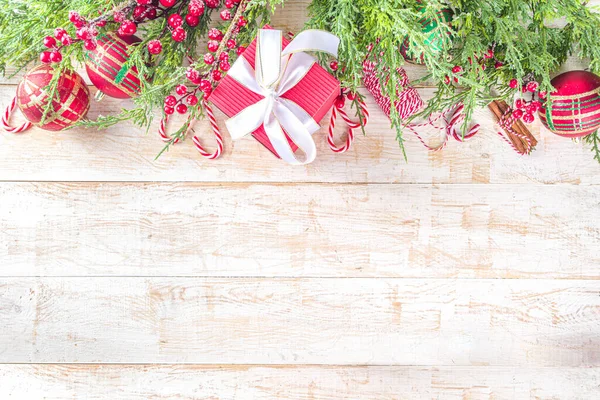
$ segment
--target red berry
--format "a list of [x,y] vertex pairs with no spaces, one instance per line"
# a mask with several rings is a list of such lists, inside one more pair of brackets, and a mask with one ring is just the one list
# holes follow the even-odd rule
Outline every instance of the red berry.
[[230,9],[234,7],[235,5],[234,1],[232,0],[225,0],[224,4],[227,9]]
[[165,114],[170,115],[172,115],[174,112],[174,108],[170,106],[165,106],[164,109]]
[[186,72],[186,76],[188,80],[195,84],[199,84],[200,80],[200,73],[196,70],[192,68],[188,68]]
[[162,43],[158,40],[155,39],[148,42],[148,50],[150,54],[157,55],[161,53],[162,51]]
[[167,106],[174,107],[177,102],[176,98],[174,96],[170,95],[166,97],[164,101],[165,106]]
[[488,49],[488,51],[484,54],[484,58],[489,59],[493,58],[494,56],[494,51],[492,49]]
[[222,71],[228,71],[230,69],[230,65],[228,61],[224,60],[220,62],[219,66]]
[[464,69],[460,66],[454,66],[452,69],[452,73],[457,74],[462,72],[463,70]]
[[238,56],[242,54],[246,49],[244,46],[240,46],[236,49],[236,53]]
[[215,81],[220,81],[222,79],[222,75],[220,71],[218,70],[213,70],[211,74],[212,79]]
[[45,51],[40,54],[40,61],[43,63],[50,63],[51,61],[51,53],[46,51]]
[[58,63],[62,61],[62,55],[61,53],[57,51],[54,51],[50,53],[50,61],[53,63]]
[[77,29],[76,34],[77,38],[86,41],[84,40],[88,40],[92,37],[91,36],[90,30],[84,27],[82,28]]
[[215,40],[210,40],[207,45],[209,51],[213,53],[217,51],[220,43]]
[[518,87],[518,83],[517,79],[511,79],[509,83],[509,87],[513,89],[516,89]]
[[202,79],[200,82],[199,86],[200,90],[201,90],[204,92],[210,91],[212,88],[212,86],[209,80],[205,79]]
[[206,0],[206,6],[208,6],[210,8],[218,8],[220,4],[220,0]]
[[160,0],[160,4],[164,7],[169,8],[173,7],[177,1],[178,0]]
[[527,82],[526,88],[529,92],[533,93],[537,91],[539,87],[539,85],[536,81],[532,81],[528,83]]
[[534,115],[530,113],[526,113],[523,117],[523,121],[528,124],[533,123],[535,119]]
[[137,28],[136,24],[132,21],[128,20],[125,21],[124,20],[118,30],[118,34],[121,36],[131,36],[136,33],[137,29]]
[[333,61],[330,63],[330,67],[332,71],[337,71],[337,70],[339,66],[337,61]]
[[227,61],[229,60],[229,56],[227,52],[221,52],[218,57],[219,60],[222,61]]
[[185,85],[181,84],[177,86],[175,90],[177,94],[181,96],[187,93],[187,87]]
[[547,94],[547,92],[545,91],[541,91],[540,93],[539,91],[539,95],[538,93],[540,99],[544,100],[546,98]]
[[232,16],[230,11],[226,9],[226,10],[221,11],[220,16],[222,20],[226,21],[230,20]]
[[496,70],[497,69],[501,68],[504,64],[502,62],[498,61],[497,61],[494,66],[495,66]]
[[177,42],[182,42],[186,39],[187,35],[186,31],[181,27],[177,27],[179,28],[174,29],[172,33],[172,39]]
[[531,105],[533,112],[536,112],[540,110],[542,106],[541,102],[539,101],[533,101],[532,100]]
[[348,100],[353,101],[355,100],[357,96],[355,92],[348,92],[346,96],[347,96]]
[[142,5],[147,5],[151,3],[151,0],[137,0],[137,4]]
[[213,55],[213,54],[208,53],[204,55],[204,62],[208,65],[212,65],[214,63],[215,59]]
[[105,20],[101,20],[96,23],[97,28],[98,27],[104,27],[107,23],[107,21]]
[[82,18],[80,14],[74,11],[70,11],[69,14],[69,21],[74,24],[75,27],[79,28],[85,25],[85,20]]
[[178,104],[176,108],[177,112],[181,114],[185,114],[188,110],[188,107],[184,104]]
[[516,109],[518,110],[514,110],[512,114],[512,117],[518,120],[519,118],[520,120],[523,116],[523,111],[520,109]]
[[229,39],[226,44],[227,48],[232,49],[236,47],[236,41],[233,39]]
[[60,38],[61,42],[64,46],[68,46],[72,44],[73,43],[73,39],[67,34],[65,34]]
[[97,48],[97,44],[96,40],[86,40],[84,43],[84,45],[85,49],[89,51],[93,51]]
[[515,102],[515,107],[518,109],[523,109],[525,107],[525,103],[524,100],[519,98]]
[[241,16],[238,21],[237,24],[238,27],[242,27],[246,26],[248,22],[246,18],[243,16]]
[[185,19],[188,26],[193,27],[197,26],[199,23],[199,17],[188,14]]
[[205,10],[204,2],[200,0],[191,0],[188,6],[188,15],[199,16],[203,15],[203,14]]
[[197,104],[198,102],[198,98],[194,95],[189,95],[186,99],[186,101],[188,105],[193,106]]
[[181,15],[175,13],[169,16],[167,21],[169,26],[170,26],[175,29],[176,28],[180,27],[183,23],[183,19],[181,16]]
[[485,71],[487,67],[486,66],[485,64],[481,64],[481,70],[484,71]]
[[219,40],[223,38],[223,33],[219,30],[216,28],[211,28],[210,30],[209,28],[208,35],[209,39],[214,40]]
[[45,47],[50,48],[54,47],[56,45],[56,41],[53,37],[49,36],[45,37],[43,42]]
[[344,107],[345,105],[345,97],[341,96],[338,96],[335,101],[334,103],[336,108],[340,109]]
[[148,8],[147,7],[142,5],[139,5],[135,7],[132,15],[134,19],[139,20],[143,19],[143,18],[145,15]]
[[59,40],[61,40],[64,35],[68,33],[67,32],[65,29],[61,28],[56,28],[54,32],[54,36]]
[[146,16],[149,20],[153,20],[157,18],[157,12],[156,8],[149,8],[146,12]]
[[459,83],[459,81],[458,77],[454,77],[453,79],[455,83]]
[[451,82],[451,80],[449,76],[447,74],[444,78],[444,83],[446,84],[450,84]]

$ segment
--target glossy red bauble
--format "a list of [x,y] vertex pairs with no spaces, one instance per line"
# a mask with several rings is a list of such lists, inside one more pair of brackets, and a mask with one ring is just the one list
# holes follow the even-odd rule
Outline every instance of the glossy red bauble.
[[52,102],[52,111],[47,114],[43,124],[41,124],[46,105],[50,98],[45,89],[53,78],[54,70],[50,65],[40,65],[27,73],[17,87],[17,105],[27,120],[42,129],[53,131],[59,131],[67,128],[84,118],[90,108],[90,92],[82,77],[74,71],[64,72],[59,79],[57,93]]
[[89,51],[86,56],[86,70],[91,81],[97,88],[108,96],[121,99],[136,97],[139,93],[141,89],[141,85],[136,68],[127,65],[132,50],[132,46],[142,41],[135,36],[121,37],[112,32],[97,36],[97,47],[94,51]]
[[569,137],[578,137],[585,136],[600,128],[600,77],[590,72],[584,71],[570,71],[557,76],[551,82],[555,90],[547,101],[540,109],[539,114],[542,122],[548,130],[560,136]]

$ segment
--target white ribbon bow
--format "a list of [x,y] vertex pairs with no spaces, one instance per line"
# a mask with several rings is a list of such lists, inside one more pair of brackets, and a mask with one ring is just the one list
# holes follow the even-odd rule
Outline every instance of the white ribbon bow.
[[[300,106],[294,102],[281,96],[299,83],[308,72],[316,61],[313,57],[302,51],[319,51],[328,53],[336,57],[340,39],[331,33],[317,30],[307,30],[299,33],[282,52],[282,31],[266,29],[259,31],[257,38],[256,55],[256,67],[254,71],[244,57],[240,57],[231,68],[228,75],[250,90],[265,98],[249,106],[225,122],[233,141],[253,132],[262,125],[274,149],[283,160],[294,165],[308,164],[315,159],[317,149],[311,134],[319,129],[318,123]],[[284,129],[291,139],[305,154],[305,159],[301,161],[297,159],[284,133]]]

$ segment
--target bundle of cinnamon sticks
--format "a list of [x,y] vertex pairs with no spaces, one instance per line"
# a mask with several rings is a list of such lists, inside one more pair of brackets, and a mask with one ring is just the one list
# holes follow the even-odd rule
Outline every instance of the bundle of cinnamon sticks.
[[[531,152],[533,148],[537,145],[537,141],[525,125],[520,119],[516,119],[512,124],[512,130],[516,133],[516,135],[508,129],[503,129],[506,135],[518,153],[523,155]],[[489,108],[496,117],[498,122],[501,122],[504,117],[505,121],[512,113],[510,107],[506,102],[499,100],[494,100],[488,106]]]

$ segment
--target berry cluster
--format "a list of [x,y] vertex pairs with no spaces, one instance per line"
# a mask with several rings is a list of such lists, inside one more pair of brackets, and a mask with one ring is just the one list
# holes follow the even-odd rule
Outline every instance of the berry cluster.
[[44,40],[44,46],[50,50],[42,52],[40,56],[40,60],[45,63],[59,62],[63,59],[61,52],[62,48],[77,42],[83,42],[85,49],[91,51],[97,48],[97,37],[99,33],[98,28],[104,27],[108,24],[114,24],[118,25],[117,32],[119,36],[125,37],[134,35],[137,31],[137,25],[147,20],[153,20],[159,17],[159,12],[163,12],[158,5],[159,0],[136,0],[135,4],[129,5],[93,19],[87,20],[77,12],[73,11],[69,12],[69,20],[75,28],[75,39],[63,28],[55,28],[54,37],[48,35]]
[[[213,83],[221,80],[224,73],[230,69],[230,53],[234,51],[237,57],[245,51],[245,46],[238,46],[235,38],[248,23],[247,19],[242,15],[236,13],[237,18],[232,24],[226,33],[216,27],[208,30],[208,41],[207,45],[208,51],[202,58],[203,63],[207,66],[207,70],[203,72],[191,67],[185,72],[191,88],[182,83],[175,88],[175,95],[168,95],[164,101],[164,114],[171,115],[176,111],[181,114],[188,113],[188,106],[195,106],[198,102],[199,97],[206,99],[212,93]],[[241,0],[225,0],[225,8],[220,14],[221,19],[228,21],[233,18],[231,10],[240,5]],[[218,8],[220,0],[206,0],[206,4],[200,0],[192,0],[189,5],[188,12],[193,5],[201,4],[211,8]]]
[[[514,110],[511,116],[516,119],[522,119],[524,122],[529,124],[535,122],[535,113],[541,109],[543,100],[545,100],[547,93],[539,91],[539,83],[534,80],[532,76],[527,76],[521,86],[517,79],[512,79],[509,83],[509,87],[512,89],[520,89],[520,97],[516,99],[514,106]],[[526,100],[524,96],[530,97]]]

